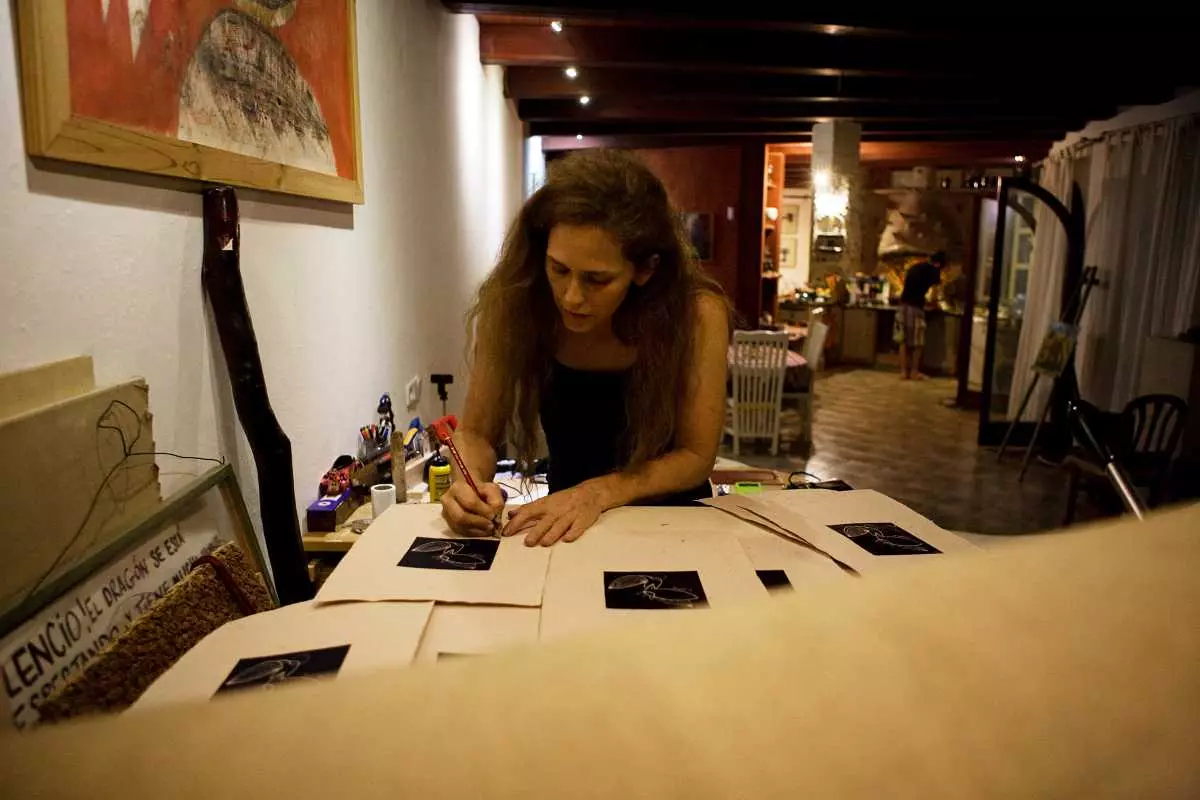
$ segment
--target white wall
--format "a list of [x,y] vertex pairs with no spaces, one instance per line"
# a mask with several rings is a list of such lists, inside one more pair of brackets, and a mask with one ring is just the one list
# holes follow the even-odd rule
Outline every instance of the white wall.
[[527,199],[546,181],[546,165],[545,154],[543,150],[543,136],[532,136],[525,139],[524,170],[524,195]]
[[[292,443],[298,509],[310,502],[320,476],[338,454],[353,451],[358,427],[373,420],[378,395],[389,390],[403,407],[403,383],[415,373],[424,383],[419,411],[425,420],[441,412],[427,378],[431,372],[454,372],[451,403],[457,408],[465,392],[463,316],[470,293],[485,274],[521,197],[521,130],[512,107],[503,97],[500,68],[480,66],[475,18],[448,14],[434,0],[358,0],[358,40],[366,205],[352,208],[241,191],[242,270],[272,403]],[[202,293],[200,197],[117,172],[35,168],[24,155],[10,2],[0,5],[0,146],[0,372],[84,353],[93,355],[101,384],[143,375],[149,383],[157,448],[233,459],[257,524],[257,490],[252,458],[234,414],[228,381]],[[197,467],[160,456],[165,492]]]

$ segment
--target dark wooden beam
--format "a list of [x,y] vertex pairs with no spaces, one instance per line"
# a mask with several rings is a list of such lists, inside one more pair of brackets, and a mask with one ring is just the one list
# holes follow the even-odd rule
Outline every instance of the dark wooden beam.
[[862,76],[827,76],[729,73],[716,70],[686,71],[582,68],[575,79],[567,78],[562,67],[533,67],[511,66],[506,69],[506,96],[519,100],[573,99],[585,92],[598,98],[679,100],[683,98],[720,102],[785,102],[830,104],[863,103],[903,106],[950,104],[969,106],[1008,105],[1021,108],[1089,107],[1111,116],[1122,96],[1134,96],[1144,103],[1166,102],[1173,96],[1170,85],[1146,86],[1144,81],[1082,82],[1067,94],[1054,82],[1025,83],[1001,81],[984,85],[969,76],[950,73],[932,78],[903,80]]
[[571,136],[553,135],[541,137],[542,149],[547,152],[581,149],[610,148],[629,149],[687,147],[708,147],[719,145],[741,146],[745,144],[753,144],[760,147],[769,142],[777,142],[781,145],[795,141],[796,136],[784,134],[773,136],[748,137],[735,134],[701,135],[685,134],[664,135],[644,134],[606,134],[602,135]]
[[[864,164],[927,164],[945,166],[995,165],[1012,165],[1015,156],[1020,155],[1032,161],[1046,156],[1053,141],[1048,139],[1042,141],[1022,140],[938,141],[865,141],[860,144],[860,162]],[[769,143],[769,151],[782,153],[791,158],[810,158],[812,147],[810,142]]]
[[980,107],[941,105],[898,106],[889,104],[857,103],[830,104],[812,103],[724,103],[701,99],[669,100],[632,99],[628,100],[599,98],[584,107],[574,100],[524,100],[517,102],[520,119],[529,122],[555,121],[585,123],[612,121],[668,121],[718,123],[731,121],[792,122],[814,123],[838,119],[881,125],[887,123],[921,123],[926,127],[1017,125],[1033,128],[1079,128],[1094,116],[1087,111],[1069,108],[1066,103],[1056,109],[1037,109],[1037,113],[1025,108],[996,106]]
[[693,0],[602,2],[505,3],[464,0],[443,0],[443,5],[452,11],[477,15],[484,21],[544,26],[552,20],[563,20],[568,26],[591,27],[663,27],[681,29],[711,28],[757,30],[767,28],[836,36],[903,37],[918,41],[958,38],[977,39],[982,32],[991,42],[1015,34],[1027,39],[1045,31],[1046,35],[1103,33],[1154,36],[1171,27],[1162,14],[1097,16],[1082,22],[1075,13],[1045,13],[1039,18],[1037,26],[1005,27],[1007,19],[982,31],[978,15],[968,10],[956,14],[936,5],[925,8],[909,5],[894,7],[860,4],[827,4],[821,7],[792,3],[699,4]]
[[[989,166],[1012,165],[1014,155],[1021,155],[1031,160],[1041,159],[1048,152],[1053,140],[1046,139],[1041,141],[1023,140],[1018,141],[996,140],[964,141],[864,141],[860,147],[860,159],[863,164],[936,165],[947,167]],[[768,150],[786,154],[790,158],[811,158],[811,143],[784,139],[772,142],[770,137],[757,137],[750,141],[736,135],[699,137],[693,136],[646,136],[615,135],[611,136],[585,136],[581,141],[572,136],[547,136],[542,138],[542,148],[548,152],[607,147],[629,149],[641,149],[723,145],[741,147],[748,144],[760,147],[765,143]]]
[[681,14],[672,14],[644,7],[629,14],[581,11],[577,9],[559,9],[557,13],[547,13],[534,9],[527,13],[518,13],[511,10],[498,11],[480,10],[478,4],[446,2],[446,6],[459,13],[473,13],[481,23],[547,27],[556,20],[572,27],[590,28],[597,27],[630,28],[710,29],[783,30],[810,34],[867,36],[872,37],[900,37],[913,39],[936,40],[956,35],[955,31],[912,27],[904,29],[855,25],[835,25],[793,18],[751,17],[714,16],[696,12],[695,6]]
[[[529,135],[572,136],[577,134],[592,135],[619,135],[770,136],[782,135],[802,139],[811,136],[811,124],[802,122],[720,121],[680,122],[676,121],[604,120],[600,121],[549,121],[528,123]],[[929,122],[882,122],[863,125],[863,139],[918,140],[940,137],[948,140],[999,139],[1011,140],[1060,138],[1069,128],[1057,127],[1031,126],[1020,120],[1003,122],[987,121],[983,124],[973,124],[969,121],[942,124],[935,120]]]
[[[484,23],[480,27],[480,50],[483,63],[511,66],[562,65],[624,67],[669,67],[679,69],[695,69],[715,66],[752,72],[781,72],[816,75],[837,73],[898,75],[915,74],[911,60],[899,62],[885,60],[885,54],[851,53],[825,38],[815,37],[802,48],[785,45],[790,35],[780,31],[747,32],[729,31],[688,31],[687,35],[643,28],[569,28],[556,35],[549,27]],[[751,46],[751,39],[758,39],[757,45]]]
[[[997,58],[997,47],[1003,40],[966,37],[940,42],[937,47],[916,45],[904,39],[824,35],[773,28],[762,30],[568,26],[559,34],[547,26],[484,23],[479,28],[482,61],[510,66],[559,66],[681,69],[715,69],[751,73],[909,77],[933,77],[950,73],[1042,82],[1050,75],[1074,76],[1073,83],[1140,76],[1195,75],[1199,67],[1178,31],[1165,30],[1157,40],[1088,32],[1086,52],[1121,52],[1121,59],[1084,59],[1086,53],[1069,45],[1051,47],[1034,32],[1021,41],[1010,59]],[[1064,77],[1063,95],[1069,94],[1069,84]]]

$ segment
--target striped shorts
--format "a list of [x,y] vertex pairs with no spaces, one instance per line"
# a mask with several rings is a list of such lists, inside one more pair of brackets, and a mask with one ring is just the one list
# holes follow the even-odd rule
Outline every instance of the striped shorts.
[[901,302],[898,308],[895,317],[893,337],[895,342],[899,344],[904,344],[911,348],[919,348],[924,346],[926,325],[924,309]]

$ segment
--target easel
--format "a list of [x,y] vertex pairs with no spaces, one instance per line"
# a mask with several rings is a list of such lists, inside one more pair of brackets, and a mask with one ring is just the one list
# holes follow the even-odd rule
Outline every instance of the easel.
[[[1043,365],[1041,355],[1045,349],[1049,334],[1039,350],[1039,359],[1035,362],[1033,379],[1030,383],[1000,445],[996,461],[1002,460],[1008,444],[1026,409],[1041,377],[1046,374],[1054,376],[1054,386],[1041,412],[1024,455],[1018,481],[1023,479],[1043,425],[1048,415],[1059,388],[1059,382],[1066,370],[1073,370],[1074,343],[1060,361],[1050,366]],[[1098,266],[1084,267],[1079,283],[1073,291],[1070,301],[1058,321],[1077,332],[1092,288],[1099,282],[1096,278]]]

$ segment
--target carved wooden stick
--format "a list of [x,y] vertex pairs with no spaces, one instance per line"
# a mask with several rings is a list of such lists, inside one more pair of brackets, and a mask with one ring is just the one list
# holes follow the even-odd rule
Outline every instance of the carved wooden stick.
[[236,410],[254,456],[258,475],[263,531],[278,597],[285,604],[311,599],[315,594],[308,573],[296,511],[290,441],[279,425],[269,401],[256,338],[246,302],[239,264],[239,229],[237,197],[232,187],[208,189],[203,194],[204,226],[204,246],[202,282],[212,308],[231,383]]

